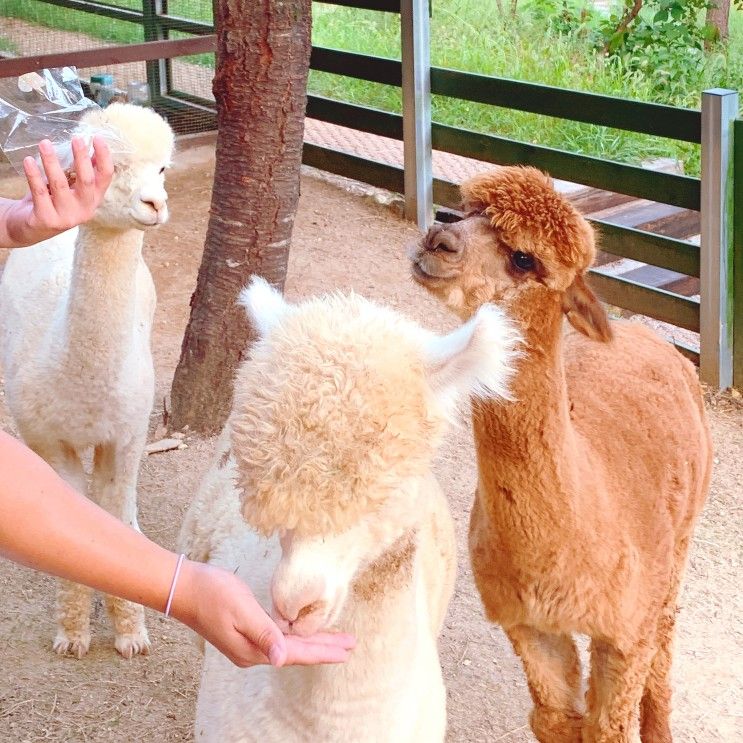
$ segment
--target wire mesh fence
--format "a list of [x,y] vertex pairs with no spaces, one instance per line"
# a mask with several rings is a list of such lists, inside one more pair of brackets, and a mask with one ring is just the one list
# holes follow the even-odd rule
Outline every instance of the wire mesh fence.
[[[5,0],[0,6],[0,57],[25,57],[93,50],[122,45],[142,44],[146,41],[190,39],[210,32],[213,19],[211,0],[125,0],[97,2],[53,0]],[[215,127],[212,81],[215,62],[213,52],[181,54],[175,49],[172,57],[164,56],[157,60],[116,63],[115,59],[77,68],[85,88],[92,80],[94,89],[104,74],[115,100],[127,100],[134,89],[141,96],[143,89],[150,104],[166,116],[179,133],[192,133]],[[190,23],[195,28],[186,31],[176,29]]]

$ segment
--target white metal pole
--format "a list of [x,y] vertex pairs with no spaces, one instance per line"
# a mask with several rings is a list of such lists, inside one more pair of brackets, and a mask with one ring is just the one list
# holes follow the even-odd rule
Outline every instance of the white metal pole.
[[433,221],[430,72],[430,29],[428,0],[401,0],[401,40],[403,115],[405,217],[415,221],[421,229],[427,229]]
[[733,143],[732,126],[738,112],[739,99],[736,91],[724,89],[712,89],[703,92],[701,114],[701,224],[700,269],[700,376],[703,381],[717,388],[726,388],[732,386],[733,364],[733,348],[732,263],[733,257],[732,234],[732,187]]

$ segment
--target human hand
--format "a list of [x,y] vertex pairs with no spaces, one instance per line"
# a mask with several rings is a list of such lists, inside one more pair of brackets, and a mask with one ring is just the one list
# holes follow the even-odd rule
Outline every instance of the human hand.
[[36,243],[90,220],[102,200],[113,176],[113,162],[109,148],[101,136],[93,136],[94,155],[92,159],[82,138],[73,138],[72,145],[74,160],[74,182],[70,184],[58,160],[53,146],[49,140],[43,140],[38,146],[48,185],[44,181],[40,170],[32,157],[26,157],[22,163],[30,190],[22,199],[12,202],[5,211],[5,231],[10,241],[9,247],[19,247]]
[[184,561],[174,596],[172,615],[198,633],[238,666],[245,667],[259,664],[284,665],[309,665],[346,662],[355,644],[354,638],[345,634],[323,633],[308,637],[285,636],[258,603],[246,584],[236,576],[224,570],[200,563]]

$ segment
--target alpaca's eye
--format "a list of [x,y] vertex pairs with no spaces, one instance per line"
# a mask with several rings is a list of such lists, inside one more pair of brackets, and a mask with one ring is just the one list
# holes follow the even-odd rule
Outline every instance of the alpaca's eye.
[[162,174],[164,173],[166,168],[164,166],[160,169],[159,173]]
[[533,269],[535,265],[534,257],[530,254],[519,251],[514,251],[511,255],[511,262],[516,268],[522,271],[528,271]]

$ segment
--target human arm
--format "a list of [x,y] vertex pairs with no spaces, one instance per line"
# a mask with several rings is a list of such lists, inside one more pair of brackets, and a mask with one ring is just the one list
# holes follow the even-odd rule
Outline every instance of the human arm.
[[[26,565],[162,611],[166,604],[178,557],[124,524],[69,487],[45,462],[9,435],[0,431],[0,555]],[[207,565],[184,560],[175,590],[171,615],[198,632],[237,665],[244,666],[271,662],[275,665],[344,662],[354,643],[348,635],[320,635],[308,638],[285,637],[259,605],[246,585],[232,573]]]
[[37,164],[31,157],[26,157],[22,163],[29,187],[27,194],[19,200],[0,198],[0,248],[14,248],[27,246],[46,239],[89,220],[99,205],[111,181],[113,173],[113,163],[110,151],[102,137],[96,135],[93,139],[94,156],[92,160],[83,139],[72,138],[75,179],[71,186],[61,167],[52,144],[46,139],[39,144],[41,160],[47,177],[48,187]]

